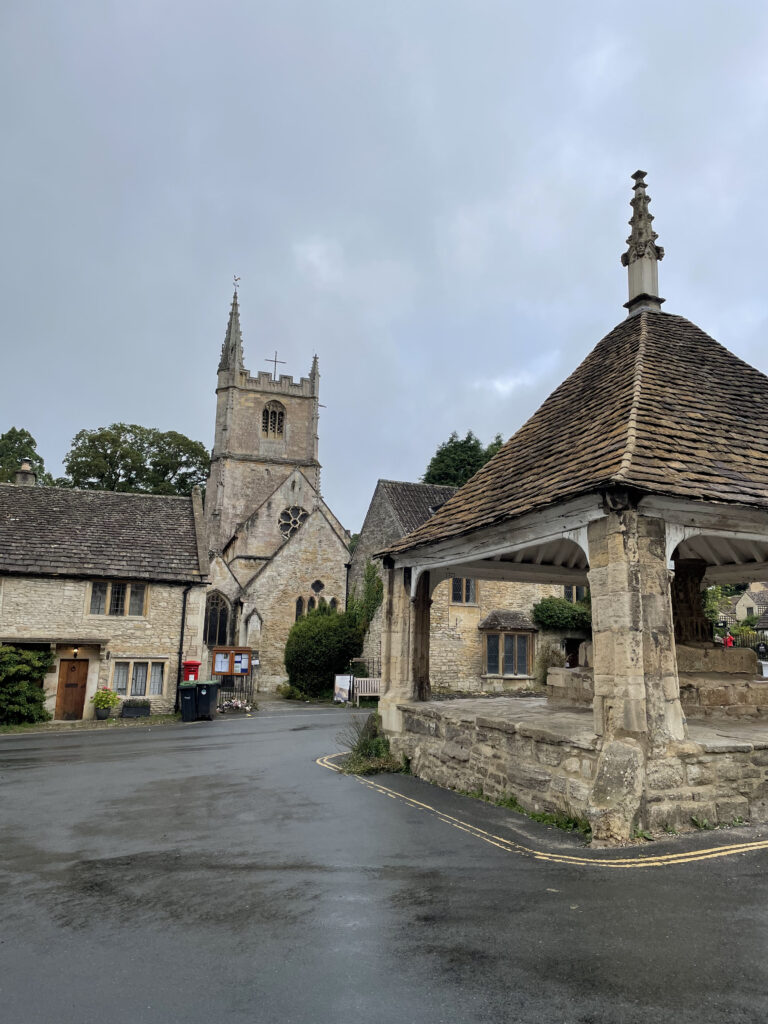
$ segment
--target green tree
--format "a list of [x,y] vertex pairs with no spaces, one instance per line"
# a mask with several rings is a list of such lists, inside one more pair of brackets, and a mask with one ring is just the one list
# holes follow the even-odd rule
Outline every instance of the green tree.
[[16,472],[24,458],[28,459],[40,482],[49,484],[53,482],[52,477],[46,472],[43,459],[37,451],[37,444],[30,432],[22,428],[12,427],[0,436],[0,482],[14,482]]
[[174,431],[164,432],[134,424],[117,423],[106,427],[78,432],[64,461],[65,468],[72,485],[80,488],[176,495],[189,494],[195,485],[204,485],[209,467],[209,455],[204,445]]
[[422,479],[424,483],[460,487],[470,479],[501,447],[503,443],[502,436],[498,433],[486,449],[471,430],[463,440],[454,430],[446,442],[439,445],[428,466]]
[[48,721],[51,717],[45,706],[45,695],[42,683],[45,674],[53,663],[54,655],[50,650],[27,650],[4,644],[0,649],[0,724],[20,724],[30,722]]
[[535,624],[544,631],[580,630],[590,631],[591,627],[591,607],[587,601],[573,603],[564,598],[551,596],[544,598],[533,606],[532,617]]
[[332,691],[334,675],[348,670],[351,659],[360,655],[363,644],[363,632],[354,615],[348,612],[338,613],[322,602],[319,607],[298,620],[292,627],[286,644],[284,660],[290,684],[312,698]]

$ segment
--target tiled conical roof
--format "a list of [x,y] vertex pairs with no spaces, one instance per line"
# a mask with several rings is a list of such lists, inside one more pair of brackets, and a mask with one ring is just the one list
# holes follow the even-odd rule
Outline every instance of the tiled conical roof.
[[629,317],[610,332],[492,459],[429,520],[389,550],[395,552],[440,541],[509,520],[530,511],[608,486],[631,487],[647,492],[691,499],[743,503],[768,509],[768,377],[727,350],[690,321],[678,316],[646,310]]

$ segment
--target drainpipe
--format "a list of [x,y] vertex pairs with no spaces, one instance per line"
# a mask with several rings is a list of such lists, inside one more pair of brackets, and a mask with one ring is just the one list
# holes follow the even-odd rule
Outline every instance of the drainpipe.
[[182,671],[182,663],[187,601],[188,593],[192,588],[192,584],[188,584],[183,591],[182,609],[181,618],[180,640],[178,654],[178,660],[177,677],[174,708],[174,712],[178,712],[180,708],[180,686]]
[[347,610],[349,597],[349,587],[350,573],[352,562],[350,561],[345,564],[346,575],[345,588],[345,611]]

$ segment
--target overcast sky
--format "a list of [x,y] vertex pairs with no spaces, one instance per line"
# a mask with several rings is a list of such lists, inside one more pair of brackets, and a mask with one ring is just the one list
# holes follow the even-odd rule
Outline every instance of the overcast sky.
[[451,430],[508,438],[625,312],[626,272],[619,263],[628,231],[632,171],[644,168],[665,260],[659,270],[666,311],[683,314],[762,371],[768,372],[768,199],[768,6],[755,2],[522,2],[495,0],[5,0],[0,7],[0,101],[2,108],[0,299],[0,429],[26,427],[55,475],[76,431],[122,421],[176,430],[213,445],[216,370],[236,273],[239,277],[246,366],[255,374],[275,349],[297,379],[319,355],[321,378],[320,450],[324,496],[346,527],[358,531],[378,477],[415,481]]

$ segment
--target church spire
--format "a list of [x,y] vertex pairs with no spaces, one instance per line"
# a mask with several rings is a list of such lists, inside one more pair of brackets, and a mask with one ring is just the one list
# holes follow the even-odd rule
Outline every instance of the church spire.
[[662,260],[664,255],[664,248],[656,245],[657,234],[652,228],[653,215],[648,210],[650,198],[646,192],[645,171],[638,170],[632,176],[635,182],[634,189],[634,196],[631,202],[633,213],[630,221],[631,233],[627,240],[628,249],[621,257],[622,265],[628,268],[629,301],[625,305],[631,315],[646,309],[659,311],[664,300],[658,296],[658,262]]
[[218,371],[226,370],[235,371],[243,369],[242,335],[240,325],[237,289],[235,286],[225,339],[222,348]]

